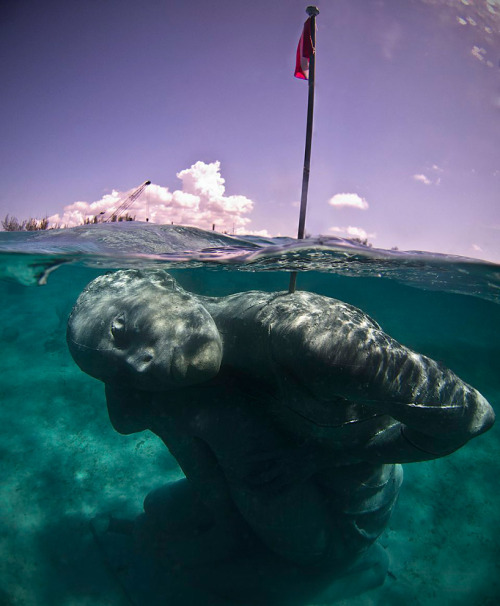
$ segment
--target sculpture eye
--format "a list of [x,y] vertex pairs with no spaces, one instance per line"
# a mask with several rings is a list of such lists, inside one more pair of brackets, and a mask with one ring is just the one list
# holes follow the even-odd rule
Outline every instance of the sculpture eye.
[[125,344],[126,336],[126,327],[125,316],[124,314],[120,314],[113,319],[111,325],[111,333],[115,341],[118,346]]

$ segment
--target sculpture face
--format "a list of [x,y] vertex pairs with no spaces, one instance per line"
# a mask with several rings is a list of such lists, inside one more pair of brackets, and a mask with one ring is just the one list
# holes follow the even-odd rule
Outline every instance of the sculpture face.
[[150,272],[146,275],[136,270],[130,270],[101,277],[91,283],[78,299],[68,322],[67,340],[72,356],[83,371],[111,385],[127,386],[146,391],[161,391],[181,386],[191,385],[208,380],[218,373],[222,355],[222,345],[218,331],[210,314],[194,297],[181,290],[165,272]]

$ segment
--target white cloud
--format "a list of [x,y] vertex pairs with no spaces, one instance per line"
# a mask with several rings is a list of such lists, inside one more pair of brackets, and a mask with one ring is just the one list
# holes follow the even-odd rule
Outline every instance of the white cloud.
[[403,31],[401,25],[395,21],[391,23],[384,22],[376,34],[376,35],[379,40],[383,57],[390,61],[393,59],[399,49],[404,38]]
[[362,239],[376,238],[376,233],[370,233],[366,232],[363,228],[354,226],[341,227],[337,226],[333,226],[329,228],[330,233],[331,232],[348,237],[356,237]]
[[176,176],[182,181],[183,187],[183,191],[197,195],[203,195],[216,198],[224,195],[225,189],[224,185],[225,181],[220,174],[220,162],[217,161],[209,164],[199,161],[187,169],[180,171]]
[[235,235],[250,235],[257,236],[265,238],[270,238],[274,237],[267,229],[257,230],[250,230],[239,228],[235,230]]
[[348,207],[362,209],[360,210],[365,210],[369,208],[367,201],[363,198],[361,198],[358,194],[352,193],[340,193],[335,195],[327,201],[329,204],[336,208]]
[[397,54],[401,47],[401,44],[404,43],[404,32],[399,22],[395,19],[381,13],[376,18],[373,24],[373,34],[378,44],[383,57],[389,61],[392,61]]
[[482,252],[483,250],[480,246],[476,244],[472,244],[472,249],[477,252]]
[[482,62],[485,60],[486,50],[483,48],[476,45],[475,44],[471,50],[471,53],[473,57]]
[[[187,169],[181,171],[176,175],[182,181],[182,189],[171,192],[165,187],[155,184],[150,184],[140,197],[135,200],[127,212],[139,221],[145,221],[147,216],[152,223],[170,223],[196,226],[205,229],[211,229],[214,223],[217,231],[241,233],[249,231],[245,228],[251,221],[247,215],[253,210],[254,202],[243,195],[225,196],[225,182],[220,173],[220,162],[206,163],[199,161]],[[92,220],[94,216],[115,210],[122,201],[135,190],[120,192],[114,190],[111,194],[104,195],[100,200],[91,203],[79,201],[66,206],[62,214],[57,214],[49,217],[49,224],[70,227],[82,224],[86,218]]]
[[428,185],[432,184],[432,182],[426,175],[422,174],[416,174],[412,176],[414,180],[422,183],[426,185]]

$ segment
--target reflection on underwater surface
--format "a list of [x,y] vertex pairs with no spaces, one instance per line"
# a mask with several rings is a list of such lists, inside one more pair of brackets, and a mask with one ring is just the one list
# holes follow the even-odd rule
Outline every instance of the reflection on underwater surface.
[[[104,260],[100,269],[85,267],[86,259],[81,257],[52,273],[45,287],[27,287],[10,280],[1,282],[2,314],[0,333],[4,353],[2,380],[2,481],[0,498],[4,508],[0,602],[8,604],[127,604],[126,599],[108,570],[90,531],[88,521],[98,514],[119,511],[126,517],[140,512],[143,498],[152,488],[181,477],[180,469],[156,438],[147,432],[123,437],[110,427],[101,384],[82,373],[71,360],[65,341],[66,316],[88,281],[109,269]],[[390,575],[382,587],[343,602],[357,606],[391,604],[494,604],[499,598],[497,534],[500,528],[500,498],[497,481],[500,463],[498,427],[446,458],[405,466],[405,480],[390,524],[380,541],[391,559]],[[298,288],[333,297],[360,307],[400,342],[443,363],[483,393],[495,408],[500,396],[500,306],[491,301],[498,300],[498,283],[491,280],[498,268],[489,264],[476,265],[466,274],[447,264],[441,270],[434,265],[429,285],[421,276],[419,290],[401,283],[401,279],[379,278],[374,274],[353,278],[331,273],[308,271],[298,273]],[[246,290],[287,290],[289,274],[285,271],[241,271],[242,267],[201,266],[198,259],[177,270],[171,263],[167,269],[186,290],[215,297]],[[457,283],[434,291],[435,283],[444,284],[450,275],[475,279],[472,289],[480,298],[455,293]],[[31,257],[18,251],[14,256],[5,254],[2,276],[13,258],[26,268]],[[183,588],[171,586],[171,603],[180,603]],[[50,255],[43,253],[44,264]]]
[[76,263],[92,267],[108,268],[147,267],[177,268],[182,267],[190,269],[194,267],[236,269],[240,271],[315,271],[355,277],[388,278],[419,287],[473,295],[500,302],[500,269],[498,265],[477,259],[427,252],[374,249],[342,238],[321,236],[300,241],[283,237],[268,239],[253,236],[235,237],[190,227],[130,222],[85,226],[68,229],[13,233],[0,232],[0,253],[3,257],[0,276],[14,279],[24,284],[45,283],[49,274],[63,264]]

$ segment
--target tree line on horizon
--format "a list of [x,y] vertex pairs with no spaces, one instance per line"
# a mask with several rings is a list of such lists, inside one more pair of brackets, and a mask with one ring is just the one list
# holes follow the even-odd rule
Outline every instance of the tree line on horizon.
[[[53,227],[49,227],[48,218],[39,219],[30,217],[30,219],[19,221],[17,217],[7,214],[4,219],[1,220],[3,230],[8,232],[29,231],[41,231],[49,229],[56,229],[65,228],[65,225],[56,225]],[[111,222],[134,221],[135,217],[126,213],[118,218],[113,214],[110,219],[106,221],[102,221],[102,218],[96,215],[92,218],[86,218],[81,225],[87,225],[105,222]]]

